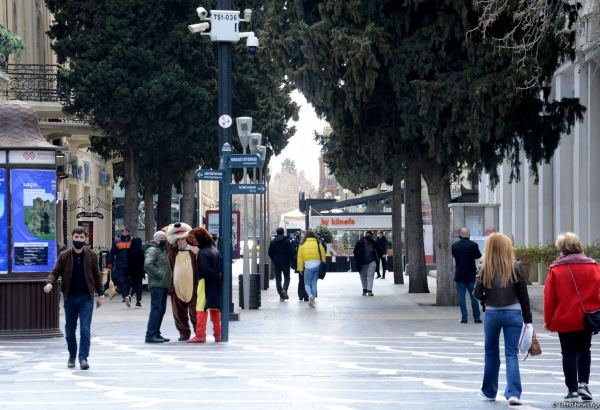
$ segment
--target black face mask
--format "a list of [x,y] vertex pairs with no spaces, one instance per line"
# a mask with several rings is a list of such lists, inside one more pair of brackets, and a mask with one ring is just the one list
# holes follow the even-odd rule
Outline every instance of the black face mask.
[[79,250],[80,249],[85,245],[85,242],[83,241],[73,241],[73,243],[72,243],[74,248]]
[[161,249],[165,249],[166,247],[166,242],[168,241],[164,240],[160,240],[162,241],[159,241],[159,246]]
[[368,240],[372,240],[372,236],[370,235],[366,235],[366,239]]

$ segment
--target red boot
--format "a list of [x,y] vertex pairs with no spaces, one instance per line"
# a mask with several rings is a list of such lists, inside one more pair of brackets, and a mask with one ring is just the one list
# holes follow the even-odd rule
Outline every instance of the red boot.
[[205,311],[196,312],[196,332],[195,336],[187,341],[187,343],[206,343],[206,326],[208,317],[208,313]]
[[213,326],[215,342],[221,342],[221,314],[220,310],[216,309],[211,309],[210,311],[209,309],[211,319]]

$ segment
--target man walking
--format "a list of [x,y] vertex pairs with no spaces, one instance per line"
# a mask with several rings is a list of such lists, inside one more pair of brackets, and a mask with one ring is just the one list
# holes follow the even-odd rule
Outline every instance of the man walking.
[[363,290],[362,296],[374,296],[372,290],[376,266],[378,258],[375,241],[373,239],[372,231],[367,231],[364,237],[357,242],[353,252],[357,268],[358,267]]
[[466,291],[468,291],[470,297],[473,315],[475,323],[481,323],[478,302],[473,293],[476,274],[476,268],[475,261],[482,256],[478,246],[476,242],[470,240],[470,230],[465,227],[460,230],[459,240],[453,243],[452,248],[452,254],[455,260],[455,278],[462,317],[460,323],[468,323],[468,313],[466,303]]
[[128,269],[128,251],[131,245],[131,237],[127,228],[122,228],[120,237],[115,238],[110,253],[110,262],[108,266],[111,270],[111,277],[121,294],[123,299],[122,301],[129,307],[131,306],[131,299],[129,295],[130,291],[130,281]]
[[83,228],[75,228],[72,232],[72,248],[64,251],[59,255],[55,265],[49,275],[47,283],[44,287],[45,293],[50,293],[58,278],[62,278],[61,290],[64,298],[65,324],[65,337],[68,345],[69,357],[67,367],[74,368],[78,351],[78,347],[75,333],[78,319],[80,328],[79,364],[82,370],[89,370],[88,358],[90,347],[91,325],[94,303],[94,294],[98,295],[96,307],[101,306],[104,302],[104,294],[102,284],[102,278],[96,253],[84,246],[87,234]]
[[[377,267],[376,272],[377,274],[377,278],[385,279],[386,267],[386,259],[388,247],[388,243],[383,231],[379,231],[376,241],[376,248],[378,256]],[[380,264],[382,269],[382,276],[380,273]]]
[[166,254],[166,234],[162,231],[158,231],[154,234],[153,241],[147,243],[147,247],[144,253],[144,269],[148,274],[148,286],[151,296],[151,304],[145,339],[145,343],[159,343],[168,342],[169,340],[161,335],[160,329],[164,316],[166,310],[168,290],[171,285],[172,273],[168,258]]
[[[277,291],[282,301],[289,299],[289,297],[287,293],[290,281],[290,273],[291,261],[294,254],[290,240],[284,234],[284,229],[280,227],[276,230],[277,235],[271,242],[268,250],[268,254],[272,261],[274,266],[276,285]],[[282,275],[283,273],[284,282],[282,287]]]

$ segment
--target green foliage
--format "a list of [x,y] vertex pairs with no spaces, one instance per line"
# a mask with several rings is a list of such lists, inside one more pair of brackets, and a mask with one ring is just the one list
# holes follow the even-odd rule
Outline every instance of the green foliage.
[[539,247],[514,247],[513,249],[516,257],[520,259],[524,259],[528,258],[536,263],[549,264],[561,255],[559,251],[553,244]]
[[323,225],[318,225],[315,229],[314,231],[317,235],[322,237],[324,239],[325,243],[332,243],[333,241],[333,234],[332,232],[327,226]]
[[598,241],[594,241],[591,245],[586,246],[584,250],[585,255],[597,261],[600,261],[600,241],[596,240]]
[[0,26],[0,56],[4,58],[5,61],[7,61],[9,56],[16,53],[18,57],[24,49],[24,44],[21,38],[3,26]]

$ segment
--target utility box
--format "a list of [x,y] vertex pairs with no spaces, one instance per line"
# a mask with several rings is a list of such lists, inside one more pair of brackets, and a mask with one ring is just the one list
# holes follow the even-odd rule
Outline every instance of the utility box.
[[238,42],[240,39],[239,26],[240,18],[239,16],[240,12],[232,10],[212,10],[210,14],[211,26],[211,41],[226,42]]

